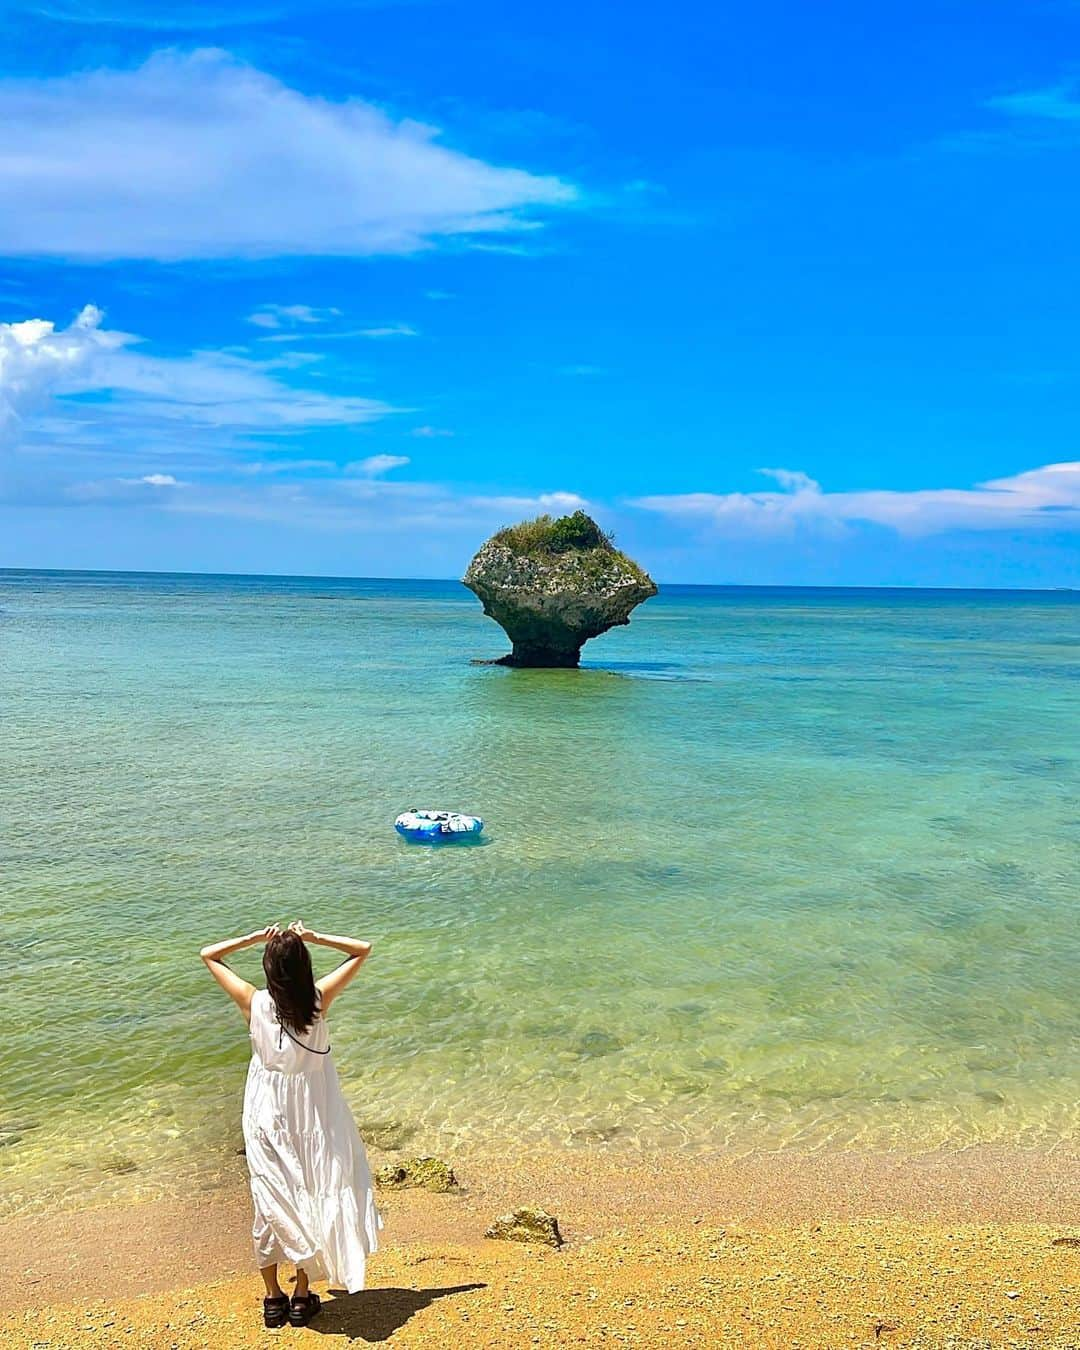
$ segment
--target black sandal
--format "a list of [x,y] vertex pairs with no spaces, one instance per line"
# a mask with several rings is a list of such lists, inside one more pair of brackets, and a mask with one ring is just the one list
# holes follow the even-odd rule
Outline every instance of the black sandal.
[[306,1296],[293,1295],[289,1305],[288,1318],[290,1325],[297,1327],[304,1327],[317,1314],[320,1308],[320,1299],[317,1293],[310,1291]]
[[265,1327],[275,1329],[285,1326],[290,1319],[289,1315],[290,1311],[289,1299],[287,1295],[282,1294],[274,1297],[265,1297],[263,1301]]

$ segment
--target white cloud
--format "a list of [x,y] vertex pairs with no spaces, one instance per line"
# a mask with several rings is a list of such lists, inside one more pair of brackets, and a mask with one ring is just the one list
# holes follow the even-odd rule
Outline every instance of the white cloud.
[[[559,491],[531,496],[464,494],[445,483],[390,481],[368,477],[326,477],[304,481],[253,483],[203,482],[176,484],[184,491],[152,490],[144,482],[119,479],[84,481],[39,492],[33,504],[75,508],[88,506],[159,510],[166,513],[256,521],[304,529],[389,534],[411,531],[423,532],[424,537],[459,540],[462,548],[471,548],[487,534],[510,521],[548,511],[559,512],[586,504],[577,494]],[[0,501],[15,501],[0,481]]]
[[188,490],[192,485],[168,473],[150,473],[135,477],[117,477],[109,479],[79,480],[60,486],[51,484],[55,497],[49,504],[96,506],[126,505],[130,507],[166,507],[180,495],[179,490]]
[[641,497],[629,504],[685,522],[713,527],[721,532],[760,534],[804,528],[835,528],[858,524],[878,525],[908,536],[927,535],[952,530],[980,530],[1046,528],[1070,529],[1080,527],[1080,461],[1048,465],[965,489],[875,490],[828,492],[802,472],[782,469],[763,469],[787,490],[716,494],[705,492]]
[[482,502],[486,508],[521,518],[540,513],[563,514],[590,507],[589,501],[573,492],[555,491],[540,494],[532,497],[508,495],[473,498],[473,502]]
[[404,322],[362,328],[305,330],[292,329],[288,331],[265,334],[258,339],[263,342],[286,343],[301,340],[306,342],[315,341],[332,341],[344,339],[378,339],[419,336],[418,330]]
[[317,324],[340,315],[341,311],[335,308],[318,308],[303,304],[282,305],[278,304],[267,304],[260,307],[247,316],[247,321],[256,326],[269,329],[279,329],[284,326],[304,324]]
[[99,28],[104,25],[114,25],[127,30],[175,31],[186,30],[204,31],[208,29],[260,24],[281,19],[292,13],[304,13],[310,6],[295,0],[258,0],[251,4],[233,0],[227,5],[208,0],[171,0],[167,6],[147,6],[143,0],[15,0],[10,6],[16,13],[25,12],[33,17]]
[[[560,490],[534,496],[476,492],[448,483],[392,478],[392,472],[411,463],[407,455],[380,453],[347,464],[343,470],[327,454],[296,454],[300,433],[364,424],[394,410],[379,402],[324,393],[290,384],[278,361],[255,361],[236,354],[210,351],[172,357],[152,356],[136,336],[106,327],[102,312],[88,305],[66,329],[42,319],[0,326],[0,441],[11,453],[0,457],[0,500],[10,506],[156,511],[262,521],[307,528],[382,533],[410,528],[466,544],[510,520],[547,511],[559,513],[587,504],[577,494]],[[444,435],[444,428],[416,428],[424,435]],[[148,458],[168,468],[145,470]]]
[[356,461],[346,465],[346,472],[358,474],[370,478],[377,477],[397,468],[410,464],[410,457],[390,454],[376,454],[360,461]]
[[452,237],[498,236],[538,225],[536,212],[574,202],[575,187],[557,178],[491,165],[440,144],[436,129],[411,120],[399,120],[360,98],[336,102],[302,93],[218,50],[162,51],[134,70],[104,69],[45,79],[10,79],[0,82],[0,123],[4,128],[4,149],[0,159],[0,253],[12,256],[173,259],[310,254],[361,255],[413,252]]
[[102,326],[103,314],[93,306],[86,306],[68,328],[58,330],[52,322],[38,319],[0,326],[0,439],[13,443],[44,410],[61,408],[94,439],[108,441],[120,426],[134,428],[145,439],[177,425],[205,429],[208,434],[295,432],[314,427],[349,426],[370,422],[394,410],[375,399],[333,394],[289,384],[276,373],[273,362],[259,362],[222,352],[202,351],[183,357],[157,357],[139,350],[140,338]]
[[1061,122],[1071,122],[1080,121],[1080,101],[1074,89],[1067,85],[1060,85],[1047,88],[994,97],[988,101],[988,106],[1014,116],[1038,118]]
[[797,471],[780,468],[763,468],[758,471],[763,475],[774,479],[783,489],[791,492],[808,491],[815,491],[820,487],[815,481],[802,471]]
[[437,427],[432,425],[423,425],[412,429],[410,434],[415,437],[422,438],[446,438],[454,436],[454,432],[450,429]]
[[51,322],[39,319],[0,324],[0,438],[13,440],[27,417],[45,405],[53,392],[83,375],[95,356],[102,358],[123,341],[123,335],[107,335],[100,330],[101,313],[96,307],[87,305],[67,330],[58,333]]
[[393,337],[407,337],[418,336],[417,330],[408,324],[398,323],[388,325],[372,327],[359,330],[356,335],[374,339]]
[[183,485],[176,477],[170,474],[158,473],[144,475],[139,479],[134,481],[156,487],[177,487]]
[[334,470],[338,467],[333,460],[310,458],[304,459],[288,459],[256,461],[236,465],[237,472],[249,475],[273,475],[286,473],[325,472]]
[[545,511],[568,509],[562,503],[584,504],[574,493],[554,492],[531,497],[460,495],[444,484],[396,483],[364,480],[343,483],[339,480],[320,491],[301,487],[292,493],[264,494],[241,502],[233,495],[203,494],[194,498],[178,493],[165,509],[201,513],[244,516],[322,529],[393,533],[405,530],[423,531],[439,537],[461,536],[473,548],[478,540],[510,521],[534,516]]

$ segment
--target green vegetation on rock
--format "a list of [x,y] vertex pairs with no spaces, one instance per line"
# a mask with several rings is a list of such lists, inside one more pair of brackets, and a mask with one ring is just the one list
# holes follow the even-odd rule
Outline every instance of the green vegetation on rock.
[[531,520],[505,527],[493,537],[519,555],[543,553],[562,553],[574,549],[612,548],[612,535],[600,529],[596,522],[583,511],[577,510],[571,515],[555,518],[547,514],[542,514]]
[[504,527],[493,535],[491,542],[501,544],[517,557],[528,558],[555,557],[573,552],[581,555],[580,564],[583,571],[598,577],[610,570],[612,564],[617,563],[643,579],[646,575],[636,563],[614,545],[614,533],[602,530],[595,520],[580,509],[569,515],[555,518],[548,514],[542,514],[530,520]]

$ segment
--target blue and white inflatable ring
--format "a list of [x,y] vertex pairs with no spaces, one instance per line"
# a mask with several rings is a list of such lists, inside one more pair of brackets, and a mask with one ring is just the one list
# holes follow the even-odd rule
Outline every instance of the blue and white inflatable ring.
[[455,812],[413,809],[400,814],[395,821],[395,830],[408,841],[422,843],[434,843],[466,838],[479,835],[483,828],[482,818]]

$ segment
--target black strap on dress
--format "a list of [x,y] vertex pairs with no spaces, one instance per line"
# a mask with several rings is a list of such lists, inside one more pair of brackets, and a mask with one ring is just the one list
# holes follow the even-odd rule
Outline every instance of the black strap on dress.
[[[316,1049],[296,1037],[283,1023],[271,996],[271,1002],[274,1007],[275,1019],[279,1026],[279,1050],[282,1044],[281,1035],[282,1031],[297,1045],[313,1054],[326,1055],[330,1053],[332,1047],[328,1045],[325,1050]],[[316,1011],[321,1015],[321,997],[317,997]]]

